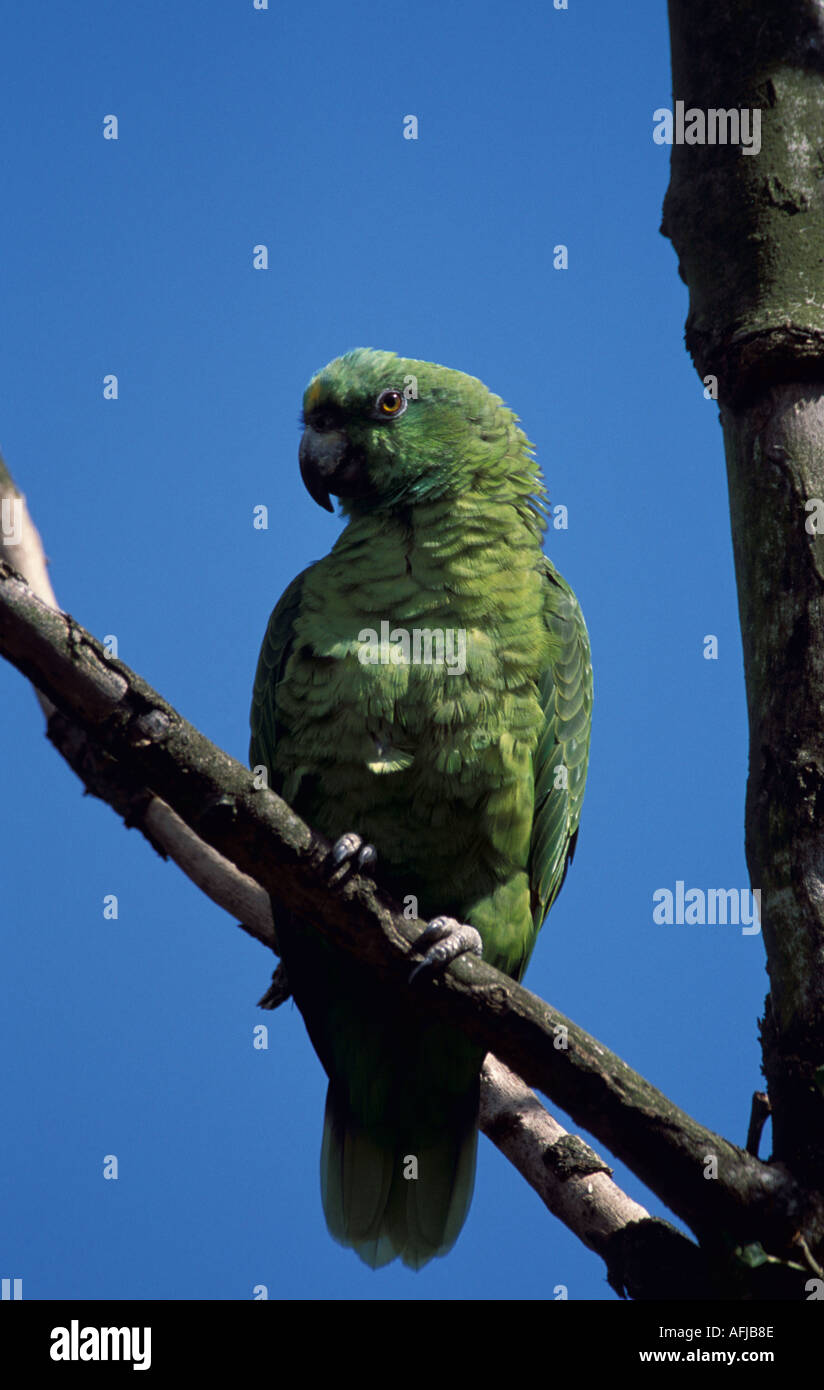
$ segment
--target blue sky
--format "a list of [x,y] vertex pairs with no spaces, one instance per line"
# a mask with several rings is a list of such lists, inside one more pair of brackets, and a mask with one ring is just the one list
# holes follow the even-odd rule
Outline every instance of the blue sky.
[[[536,948],[525,983],[597,1036],[704,1123],[743,1144],[752,1091],[761,1085],[756,1025],[767,987],[762,939],[729,927],[655,925],[651,897],[659,887],[748,887],[743,850],[746,716],[723,452],[717,418],[682,347],[687,298],[672,248],[658,233],[670,151],[652,142],[653,112],[671,101],[665,7],[650,0],[627,6],[422,2],[393,14],[377,4],[224,4],[59,5],[48,1],[5,17],[0,443],[43,536],[59,601],[98,636],[117,635],[120,655],[222,748],[246,760],[250,687],[266,617],[292,576],[331,547],[341,526],[308,498],[296,467],[301,393],[314,370],[353,346],[383,347],[476,374],[516,410],[539,455],[552,501],[568,507],[569,529],[548,532],[546,551],[578,592],[591,632],[596,688],[590,776],[576,861]],[[416,1275],[396,1265],[375,1274],[326,1235],[317,1176],[325,1078],[292,1005],[268,1017],[256,1009],[274,960],[102,804],[91,799],[42,736],[42,717],[23,678],[0,663],[4,763],[0,1039],[3,1062],[2,1275],[23,1278],[25,1298],[248,1299],[261,1283],[273,1298],[532,1298],[613,1299],[601,1263],[547,1213],[509,1164],[482,1138],[474,1207],[454,1252]],[[618,1164],[616,1179],[657,1214],[664,1208]],[[269,270],[251,268],[256,244],[269,246]],[[118,1155],[118,1181],[103,1180],[104,1155]],[[258,1023],[269,1023],[268,1051],[251,1046]],[[103,140],[103,118],[118,115],[119,139]],[[119,399],[103,400],[106,374],[118,374]],[[118,896],[119,920],[103,919],[103,897]],[[268,531],[251,526],[257,504],[269,506]],[[553,269],[553,247],[569,247],[569,269]],[[405,115],[418,115],[419,139],[403,139]],[[703,659],[705,635],[718,636],[718,660]]]

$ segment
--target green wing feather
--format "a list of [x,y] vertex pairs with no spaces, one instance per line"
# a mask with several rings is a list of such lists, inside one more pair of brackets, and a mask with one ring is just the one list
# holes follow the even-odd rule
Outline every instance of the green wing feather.
[[266,766],[269,772],[269,787],[279,793],[281,788],[273,783],[272,764],[279,731],[278,726],[276,692],[292,649],[295,622],[300,609],[304,581],[313,565],[299,574],[287,587],[271,614],[261,648],[255,676],[250,717],[251,735],[249,755],[250,766]]
[[[348,962],[328,962],[329,945],[304,931],[280,907],[277,916],[300,995],[315,1002],[304,1014],[315,1046],[331,1076],[342,1073],[346,1080],[329,1084],[321,1163],[324,1209],[331,1234],[375,1268],[399,1255],[413,1269],[449,1249],[458,1235],[472,1198],[477,1136],[477,1078],[481,1060],[459,1035],[442,1039],[434,1023],[417,1036],[418,1023],[410,1017],[397,1040],[398,1006],[386,1017],[367,998],[357,1001],[368,985]],[[534,761],[534,811],[529,860],[530,903],[535,935],[559,891],[575,846],[587,767],[592,699],[592,678],[587,631],[575,595],[547,559],[541,557],[545,583],[544,619],[550,636],[550,661],[539,687],[545,723]],[[271,789],[281,792],[280,777],[273,771],[275,749],[281,736],[276,695],[291,655],[307,569],[290,584],[272,613],[260,652],[252,698],[250,763],[267,767]],[[425,1136],[419,1128],[430,1107],[418,1097],[414,1129],[404,1119],[404,1097],[410,1085],[429,1092],[437,1131]],[[453,1095],[440,1096],[444,1058],[452,1055],[457,1076]],[[422,1165],[420,1182],[404,1181],[404,1160],[416,1152]],[[364,1058],[376,1058],[359,1083]],[[351,976],[351,988],[341,990],[342,978]],[[513,974],[521,974],[529,951]]]
[[537,933],[562,884],[576,843],[588,763],[593,689],[589,639],[582,613],[574,592],[544,555],[543,563],[546,580],[544,617],[551,639],[552,658],[541,683],[540,696],[546,723],[534,760],[534,808],[529,867],[533,922]]
[[[473,1191],[477,1140],[478,1079],[483,1053],[437,1022],[421,1027],[414,1013],[404,1020],[403,1000],[382,1014],[357,966],[333,956],[327,942],[307,930],[279,905],[273,904],[283,948],[288,946],[290,983],[302,1009],[313,1043],[331,1077],[343,1071],[344,1081],[329,1082],[321,1158],[321,1186],[328,1229],[339,1242],[355,1249],[366,1263],[376,1268],[399,1256],[414,1269],[453,1246],[466,1217]],[[291,654],[308,568],[288,586],[270,617],[258,660],[251,709],[250,764],[268,768],[270,788],[281,793],[281,776],[273,771],[275,749],[283,731],[278,716],[277,692]],[[421,1181],[406,1181],[404,1167],[413,1153],[421,1167]],[[403,1110],[416,1086],[421,1092],[411,1110],[418,1120],[410,1131]],[[452,1059],[453,1077],[443,1058]]]
[[[304,580],[311,566],[297,576],[286,589],[271,614],[261,647],[255,676],[250,714],[251,735],[249,753],[250,767],[266,767],[268,786],[280,794],[282,790],[281,779],[274,771],[274,755],[279,733],[277,713],[277,689],[292,649],[296,617],[299,611]],[[276,948],[280,954],[277,913],[275,917],[275,936]]]

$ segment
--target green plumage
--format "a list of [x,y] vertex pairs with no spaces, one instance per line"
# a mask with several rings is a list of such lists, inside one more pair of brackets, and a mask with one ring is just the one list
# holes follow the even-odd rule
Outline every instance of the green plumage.
[[[544,489],[531,449],[514,416],[480,381],[437,365],[361,348],[331,363],[312,380],[305,395],[301,467],[311,493],[325,506],[330,492],[340,495],[348,524],[329,555],[294,579],[272,614],[260,654],[252,706],[250,763],[268,768],[269,782],[310,824],[333,840],[353,830],[378,849],[380,882],[401,901],[414,896],[418,917],[448,914],[480,931],[486,961],[520,980],[545,914],[560,889],[576,839],[586,774],[593,691],[588,638],[576,597],[541,551]],[[374,1267],[399,1256],[415,1269],[454,1244],[469,1206],[474,1178],[480,1053],[454,1028],[418,1020],[404,999],[386,1000],[360,969],[304,922],[277,908],[276,925],[287,977],[330,1081],[321,1163],[324,1208],[331,1233]],[[375,645],[382,623],[410,640],[403,661],[399,636]],[[437,643],[437,631],[453,634],[442,661]],[[369,642],[386,660],[363,660]]]

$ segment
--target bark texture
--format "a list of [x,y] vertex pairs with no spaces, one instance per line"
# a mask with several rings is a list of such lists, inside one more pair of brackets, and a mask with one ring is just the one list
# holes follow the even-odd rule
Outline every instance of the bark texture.
[[701,379],[715,378],[725,442],[750,728],[750,765],[746,804],[746,847],[752,887],[761,890],[762,923],[770,982],[761,1037],[773,1119],[774,1156],[810,1188],[824,1189],[824,538],[814,499],[824,499],[824,8],[810,0],[732,0],[670,0],[674,98],[688,109],[737,108],[760,113],[761,147],[756,155],[728,145],[674,143],[662,231],[672,239],[691,298],[685,337]]
[[[269,790],[255,789],[252,774],[212,744],[123,662],[107,657],[100,643],[71,617],[44,605],[6,562],[0,561],[0,649],[57,707],[49,723],[49,734],[69,758],[65,729],[75,725],[95,747],[95,770],[106,757],[118,765],[117,796],[125,785],[162,799],[200,838],[292,910],[312,914],[317,927],[377,974],[387,987],[409,991],[410,956],[424,924],[406,919],[369,878],[330,870],[330,846]],[[724,1297],[740,1276],[741,1253],[756,1246],[786,1275],[796,1296],[807,1271],[797,1256],[824,1244],[824,1203],[797,1183],[781,1164],[765,1164],[695,1121],[595,1039],[550,1006],[480,960],[468,956],[453,963],[440,979],[424,982],[414,991],[422,1011],[458,1024],[474,1040],[552,1098],[628,1164],[695,1233],[713,1256],[717,1294]],[[612,1277],[634,1259],[637,1268],[620,1276],[624,1287],[639,1287],[642,1263],[662,1258],[659,1247],[628,1246],[612,1238],[608,1262]],[[701,1277],[691,1252],[684,1266],[691,1287]],[[667,1257],[682,1238],[669,1230]],[[746,1275],[748,1296],[763,1296]],[[110,799],[96,772],[95,792]],[[714,1160],[714,1180],[707,1181],[707,1160]],[[803,1252],[796,1245],[800,1231],[806,1243]],[[85,765],[71,761],[82,777]]]

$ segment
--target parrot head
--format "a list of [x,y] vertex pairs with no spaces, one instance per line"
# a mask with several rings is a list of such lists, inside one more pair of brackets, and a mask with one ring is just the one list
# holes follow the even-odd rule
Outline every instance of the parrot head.
[[340,498],[344,513],[353,514],[404,507],[418,502],[453,497],[479,488],[502,497],[531,497],[536,507],[544,489],[528,440],[517,425],[517,417],[477,379],[433,363],[398,357],[393,352],[358,348],[334,360],[314,376],[304,394],[299,462],[302,478],[313,500],[332,512],[331,495]]

